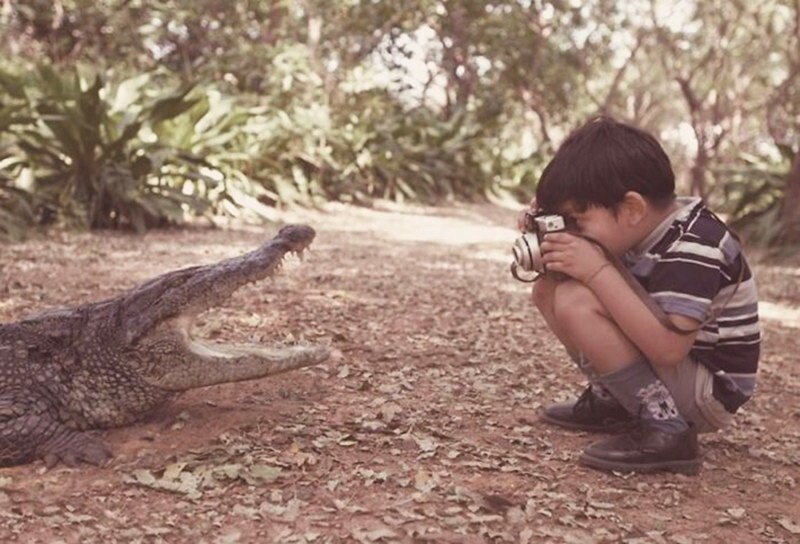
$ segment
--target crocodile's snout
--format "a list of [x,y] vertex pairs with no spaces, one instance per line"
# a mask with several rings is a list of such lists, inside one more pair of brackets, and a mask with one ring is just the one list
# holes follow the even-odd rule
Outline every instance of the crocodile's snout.
[[280,229],[277,239],[287,244],[291,251],[298,252],[307,248],[312,242],[316,235],[314,229],[306,225],[289,225]]

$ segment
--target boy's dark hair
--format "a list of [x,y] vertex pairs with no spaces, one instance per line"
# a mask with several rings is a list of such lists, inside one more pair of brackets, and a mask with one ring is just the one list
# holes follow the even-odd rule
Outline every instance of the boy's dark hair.
[[661,207],[671,202],[675,195],[675,181],[669,158],[657,140],[650,133],[607,117],[596,117],[572,132],[560,147],[541,175],[536,191],[537,206],[541,209],[554,214],[565,202],[571,202],[580,212],[591,206],[616,207],[628,191],[638,192],[656,206]]

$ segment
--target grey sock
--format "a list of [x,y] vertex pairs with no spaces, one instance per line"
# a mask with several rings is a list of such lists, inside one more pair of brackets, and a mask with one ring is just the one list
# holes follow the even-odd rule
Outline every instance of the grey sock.
[[576,354],[568,352],[569,355],[581,371],[588,379],[592,390],[592,394],[597,398],[607,401],[616,401],[615,397],[609,392],[599,380],[599,376],[587,358],[581,353]]
[[610,401],[617,402],[614,396],[601,384],[597,382],[590,382],[590,386],[592,390],[592,394],[597,398],[606,401]]
[[680,432],[688,429],[688,424],[678,411],[674,400],[668,389],[655,374],[648,362],[644,361],[638,361],[617,371],[599,376],[599,381],[622,405],[630,413],[667,432]]

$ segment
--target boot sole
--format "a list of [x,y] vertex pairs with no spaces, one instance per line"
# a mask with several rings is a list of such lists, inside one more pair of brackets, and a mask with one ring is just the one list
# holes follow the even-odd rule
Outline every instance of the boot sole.
[[591,456],[584,453],[577,459],[580,464],[588,467],[606,471],[614,471],[626,473],[632,472],[639,473],[648,473],[664,471],[691,475],[695,475],[699,473],[702,463],[702,459],[664,461],[653,463],[645,463],[637,464],[617,462]]
[[633,421],[627,423],[623,422],[610,425],[594,426],[571,422],[552,418],[543,412],[540,416],[540,419],[546,423],[556,426],[571,430],[599,433],[609,433],[616,434],[627,430],[633,425]]

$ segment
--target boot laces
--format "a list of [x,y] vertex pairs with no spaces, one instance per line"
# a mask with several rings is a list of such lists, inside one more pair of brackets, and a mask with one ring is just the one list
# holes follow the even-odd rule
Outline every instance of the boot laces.
[[583,392],[575,403],[573,410],[574,412],[586,410],[593,411],[596,400],[594,394],[593,395],[591,384]]

